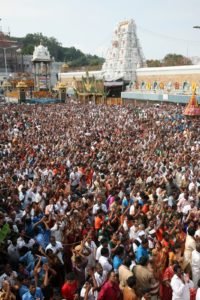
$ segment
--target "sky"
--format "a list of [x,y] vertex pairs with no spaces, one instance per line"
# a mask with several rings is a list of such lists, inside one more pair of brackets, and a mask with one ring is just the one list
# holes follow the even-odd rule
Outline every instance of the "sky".
[[193,29],[193,25],[200,25],[200,0],[104,0],[0,0],[0,16],[1,20],[0,25],[4,31],[10,30],[12,36],[22,37],[29,33],[36,33],[40,32],[49,37],[54,36],[64,47],[69,47],[74,46],[86,53],[95,54],[105,57],[107,49],[111,46],[111,41],[114,30],[119,22],[125,20],[134,19],[137,26],[137,34],[139,39],[146,59],[162,59],[167,53],[175,53],[190,57],[195,56],[200,56],[200,29]]

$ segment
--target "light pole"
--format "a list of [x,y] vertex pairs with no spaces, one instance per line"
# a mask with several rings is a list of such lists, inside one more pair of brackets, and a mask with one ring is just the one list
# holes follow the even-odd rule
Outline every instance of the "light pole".
[[24,65],[23,56],[22,49],[20,48],[15,51],[19,54],[20,54],[21,58],[21,72],[24,73]]
[[13,46],[7,47],[0,47],[0,49],[3,49],[4,55],[5,68],[5,72],[6,78],[7,80],[8,75],[7,60],[6,50],[8,49],[12,49],[18,47],[14,45]]

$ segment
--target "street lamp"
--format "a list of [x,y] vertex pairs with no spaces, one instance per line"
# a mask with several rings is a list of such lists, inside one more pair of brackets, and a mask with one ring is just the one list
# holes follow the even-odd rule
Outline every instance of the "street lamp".
[[5,68],[6,80],[8,76],[7,61],[6,50],[9,49],[17,48],[17,46],[13,45],[14,46],[6,47],[0,47],[0,49],[3,49],[4,54]]

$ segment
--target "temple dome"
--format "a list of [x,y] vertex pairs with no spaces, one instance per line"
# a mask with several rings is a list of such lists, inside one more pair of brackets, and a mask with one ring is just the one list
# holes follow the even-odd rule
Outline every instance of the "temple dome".
[[47,61],[51,61],[50,54],[47,47],[44,47],[41,43],[39,46],[35,46],[35,49],[34,49],[32,61],[40,61],[42,62]]
[[61,67],[61,72],[66,73],[64,72],[68,72],[69,66],[67,63],[64,63]]

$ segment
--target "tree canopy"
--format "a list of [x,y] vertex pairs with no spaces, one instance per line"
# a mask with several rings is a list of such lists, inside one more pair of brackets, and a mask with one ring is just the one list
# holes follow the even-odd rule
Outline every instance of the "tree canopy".
[[147,60],[147,66],[150,67],[156,67],[173,66],[188,65],[192,65],[192,61],[188,58],[180,54],[170,54],[172,53],[168,54],[161,60]]
[[84,54],[81,50],[77,49],[74,47],[64,47],[58,42],[56,38],[44,36],[42,33],[35,33],[33,34],[28,34],[24,37],[22,38],[18,38],[14,37],[14,39],[18,41],[21,45],[23,55],[24,54],[28,54],[32,55],[34,50],[34,47],[42,42],[43,45],[48,47],[48,49],[52,57],[54,57],[55,61],[64,61],[66,62],[72,67],[86,66],[87,65],[92,66],[96,65],[97,66],[102,65],[104,61],[104,59],[96,55]]

